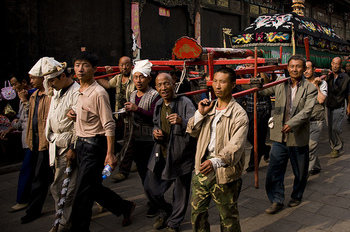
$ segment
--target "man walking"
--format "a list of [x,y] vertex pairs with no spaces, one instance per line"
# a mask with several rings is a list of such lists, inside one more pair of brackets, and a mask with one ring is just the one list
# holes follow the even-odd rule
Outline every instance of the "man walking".
[[[308,174],[309,154],[308,144],[310,131],[309,126],[309,120],[316,100],[317,92],[315,85],[307,81],[303,78],[303,74],[306,68],[306,59],[300,55],[294,55],[289,58],[287,67],[291,79],[281,84],[259,92],[265,95],[275,95],[276,100],[275,105],[274,122],[270,131],[270,139],[274,141],[271,153],[266,179],[266,189],[267,195],[272,205],[265,211],[270,214],[275,213],[283,208],[284,196],[284,177],[289,159],[293,169],[294,177],[293,191],[288,206],[293,207],[300,204],[306,184]],[[285,77],[279,77],[278,81]]]
[[[328,85],[328,96],[326,102],[326,120],[330,145],[332,150],[331,154],[331,158],[336,158],[339,156],[339,152],[343,147],[343,141],[341,136],[342,132],[342,125],[344,114],[350,115],[350,80],[349,76],[345,73],[341,71],[342,61],[340,57],[335,57],[332,61],[331,65],[332,73],[327,77],[326,81]],[[345,104],[345,100],[347,100],[347,107]]]
[[241,190],[242,182],[241,175],[243,170],[245,157],[245,146],[247,138],[249,120],[245,111],[236,101],[232,96],[232,90],[235,86],[236,78],[236,73],[231,69],[226,67],[220,69],[215,73],[212,86],[215,94],[218,99],[211,102],[207,99],[200,101],[196,113],[189,121],[187,128],[187,132],[193,136],[198,138],[197,149],[195,159],[195,174],[193,180],[191,206],[192,210],[191,215],[191,220],[193,231],[210,231],[210,225],[208,221],[208,210],[211,199],[214,199],[220,214],[220,223],[221,231],[232,231],[237,232],[241,231],[237,202]]
[[[95,201],[117,216],[123,215],[122,227],[131,224],[131,215],[135,207],[135,203],[125,200],[108,188],[102,185],[102,171],[105,165],[109,165],[113,168],[117,165],[117,160],[114,154],[114,147],[115,123],[113,119],[107,92],[94,80],[94,76],[98,63],[98,57],[94,53],[88,52],[80,52],[73,60],[75,73],[80,81],[80,94],[78,99],[76,115],[76,133],[77,139],[75,147],[77,156],[78,169],[78,174],[76,184],[76,192],[73,204],[72,213],[72,222],[71,231],[89,231],[93,202]],[[75,113],[72,109],[68,114],[72,118],[74,118]]]
[[328,89],[326,81],[322,80],[318,77],[314,77],[316,67],[313,61],[306,61],[306,70],[304,73],[304,75],[309,82],[314,84],[318,90],[316,103],[310,117],[310,127],[309,150],[309,174],[312,175],[319,173],[321,169],[320,162],[318,157],[318,153],[316,152],[318,145],[320,137],[321,132],[324,125],[325,117],[325,112],[324,103],[326,99],[327,95],[327,91]]
[[[127,114],[126,119],[128,119],[128,125],[130,125],[130,132],[127,137],[125,137],[124,145],[121,152],[122,153],[130,147],[133,147],[133,158],[137,166],[137,168],[143,187],[148,167],[148,162],[154,145],[154,141],[152,136],[153,126],[153,115],[156,103],[161,98],[156,90],[148,85],[152,78],[150,75],[152,63],[147,60],[141,60],[136,62],[133,71],[133,80],[137,89],[131,93],[130,102],[125,103],[125,107]],[[147,217],[151,218],[156,216],[160,213],[154,208],[150,202],[146,203],[149,207],[147,213]]]
[[[135,85],[133,81],[133,76],[131,71],[133,66],[131,58],[124,56],[119,59],[119,68],[121,73],[115,76],[108,81],[104,79],[97,79],[98,83],[106,89],[115,88],[116,93],[115,96],[115,111],[124,108],[125,103],[130,101],[130,97],[131,93],[135,90]],[[123,158],[119,166],[119,172],[111,178],[115,179],[118,183],[127,179],[130,173],[131,168],[133,159],[133,150],[132,146],[128,146],[122,150],[122,154]],[[124,142],[130,135],[130,128],[131,126],[128,120],[122,116],[115,114],[115,118],[117,119],[117,126],[118,130],[123,131],[121,130],[124,126],[124,131],[123,136]],[[112,67],[106,66],[106,71],[110,72],[111,68]]]
[[[148,170],[144,186],[147,195],[153,207],[160,212],[160,216],[153,225],[153,228],[160,230],[167,225],[167,231],[178,231],[180,224],[183,220],[186,212],[190,190],[191,177],[193,166],[196,142],[186,132],[187,122],[193,116],[195,109],[190,99],[186,97],[176,97],[175,92],[175,84],[169,74],[162,73],[157,76],[155,83],[159,94],[162,98],[157,103],[155,107],[153,119],[154,128],[153,129],[153,135],[155,143],[148,166]],[[173,199],[171,204],[165,201],[164,194],[174,182]]]
[[[60,200],[62,185],[65,178],[65,172],[67,165],[67,161],[72,155],[69,153],[75,152],[69,148],[75,136],[74,122],[67,117],[67,113],[72,109],[76,112],[77,101],[80,92],[78,92],[80,85],[71,79],[71,75],[67,70],[66,63],[60,63],[52,59],[47,65],[43,67],[46,73],[51,73],[45,76],[48,82],[48,85],[55,90],[52,98],[47,120],[45,131],[46,138],[49,142],[50,166],[55,168],[55,175],[54,180],[51,186],[51,191],[55,204],[57,214],[59,209],[58,204]],[[77,172],[77,168],[76,164],[71,164],[72,170],[70,174],[70,181],[68,186],[64,203],[62,210],[63,210],[58,227],[58,231],[67,231],[70,227],[70,219],[74,194]]]
[[26,138],[26,142],[29,148],[32,152],[32,164],[33,178],[31,190],[28,207],[25,216],[21,218],[22,225],[33,221],[40,217],[43,205],[46,198],[49,186],[53,179],[53,172],[49,165],[49,158],[48,143],[45,137],[44,130],[45,132],[46,121],[50,106],[51,98],[48,94],[48,89],[44,88],[43,66],[52,58],[44,57],[37,62],[29,72],[30,80],[30,84],[37,89],[29,98],[29,108],[27,129]]

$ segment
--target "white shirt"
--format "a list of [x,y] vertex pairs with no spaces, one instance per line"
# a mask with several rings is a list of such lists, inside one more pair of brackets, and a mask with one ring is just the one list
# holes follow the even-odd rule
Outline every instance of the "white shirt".
[[[215,152],[216,132],[216,127],[217,123],[226,110],[227,109],[219,110],[216,109],[215,115],[213,120],[211,124],[210,141],[207,149],[211,158],[209,159],[213,165],[214,171],[218,168],[223,166],[226,165],[223,161],[223,160],[219,158],[215,158]],[[196,127],[205,117],[205,115],[202,115],[198,110],[195,112],[194,119],[194,126]]]

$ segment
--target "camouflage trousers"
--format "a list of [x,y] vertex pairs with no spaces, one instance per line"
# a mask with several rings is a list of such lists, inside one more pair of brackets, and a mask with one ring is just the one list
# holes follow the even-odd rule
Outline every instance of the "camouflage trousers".
[[242,182],[242,178],[227,184],[216,184],[216,176],[214,171],[207,176],[200,174],[193,176],[192,181],[193,185],[192,189],[191,208],[192,209],[191,216],[191,220],[193,231],[198,232],[210,232],[210,225],[208,221],[208,210],[211,199],[216,203],[220,216],[220,225],[221,231],[241,232],[239,220],[239,214],[237,205],[237,201],[241,190]]

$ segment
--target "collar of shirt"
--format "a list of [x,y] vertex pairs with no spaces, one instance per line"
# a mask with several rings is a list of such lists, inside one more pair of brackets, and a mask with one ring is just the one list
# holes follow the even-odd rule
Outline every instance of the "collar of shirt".
[[[303,76],[299,82],[297,82],[296,86],[299,87],[300,87],[301,83],[301,82],[304,77]],[[293,80],[289,79],[289,83],[291,88],[293,88],[292,85],[292,81]]]
[[60,92],[59,97],[62,97],[67,91],[74,83],[74,80],[68,87],[64,88],[62,88]]
[[95,80],[91,85],[82,92],[80,93],[88,97],[90,96],[90,95],[98,85],[98,84]]

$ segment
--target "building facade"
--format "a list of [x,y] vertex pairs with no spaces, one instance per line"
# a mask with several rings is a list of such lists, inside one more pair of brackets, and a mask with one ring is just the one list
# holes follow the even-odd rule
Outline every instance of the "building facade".
[[[229,47],[228,37],[223,34],[223,28],[229,28],[231,34],[235,34],[244,29],[261,14],[268,13],[279,13],[291,11],[292,0],[137,0],[113,1],[103,0],[99,1],[83,0],[71,1],[65,0],[61,1],[49,0],[44,1],[36,0],[9,0],[2,3],[2,15],[5,35],[1,57],[2,63],[6,63],[5,68],[1,69],[1,79],[6,80],[12,72],[26,74],[40,57],[45,56],[55,57],[58,61],[66,61],[70,66],[72,57],[79,51],[83,49],[93,51],[100,56],[100,65],[117,65],[119,58],[124,55],[136,57],[143,59],[172,59],[172,49],[177,39],[183,36],[189,36],[195,38],[205,47],[224,47],[224,37],[227,45]],[[313,17],[329,23],[343,39],[350,40],[350,0],[342,0],[323,1],[317,0],[306,0],[305,16]]]

